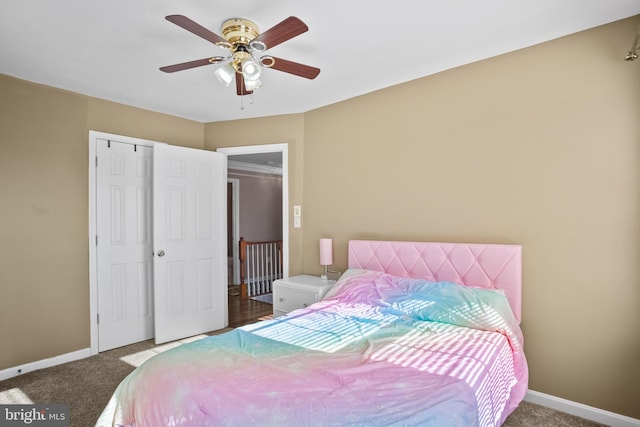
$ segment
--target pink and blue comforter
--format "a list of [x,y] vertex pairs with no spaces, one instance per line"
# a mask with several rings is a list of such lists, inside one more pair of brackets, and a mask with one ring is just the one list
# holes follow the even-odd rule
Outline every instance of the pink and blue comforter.
[[528,374],[521,331],[505,297],[501,292],[464,287],[450,282],[433,282],[395,277],[382,273],[351,269],[340,279],[323,301],[274,320],[263,321],[175,348],[152,358],[130,374],[118,387],[97,423],[101,426],[377,426],[387,425],[454,426],[498,426],[517,406],[526,393]]

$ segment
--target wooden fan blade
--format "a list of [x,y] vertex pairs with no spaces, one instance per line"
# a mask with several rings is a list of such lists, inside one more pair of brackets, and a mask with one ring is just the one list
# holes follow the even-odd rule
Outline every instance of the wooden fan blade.
[[271,48],[305,32],[309,30],[306,24],[296,17],[290,16],[273,27],[265,31],[252,40],[265,43],[267,49]]
[[248,91],[245,86],[244,81],[243,75],[240,73],[236,73],[235,77],[237,94],[239,96],[248,95],[252,93],[252,91]]
[[214,44],[221,43],[228,44],[227,40],[209,30],[183,15],[168,15],[165,19],[198,36]]
[[273,65],[270,68],[288,73],[309,79],[315,79],[320,72],[320,68],[313,67],[295,62],[289,61],[284,59],[278,58],[273,57],[274,61]]
[[201,66],[208,65],[212,64],[211,58],[202,58],[204,59],[195,60],[177,64],[166,66],[160,67],[160,70],[167,73],[172,73],[178,71],[184,70]]

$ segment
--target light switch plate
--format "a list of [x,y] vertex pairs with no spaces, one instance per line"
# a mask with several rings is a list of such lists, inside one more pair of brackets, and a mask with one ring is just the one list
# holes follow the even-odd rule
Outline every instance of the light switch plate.
[[293,209],[294,217],[293,216],[294,222],[294,228],[300,228],[301,226],[301,206],[299,205],[294,205]]

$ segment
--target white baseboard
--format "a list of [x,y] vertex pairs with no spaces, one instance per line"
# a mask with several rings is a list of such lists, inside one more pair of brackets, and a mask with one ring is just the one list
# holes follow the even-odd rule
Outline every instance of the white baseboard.
[[613,427],[640,427],[640,420],[586,405],[532,390],[528,390],[524,400],[529,402],[560,411],[576,416],[603,424]]
[[37,370],[55,366],[61,364],[78,360],[91,356],[90,347],[73,352],[64,354],[14,367],[5,369],[0,371],[0,381],[2,381],[13,377]]

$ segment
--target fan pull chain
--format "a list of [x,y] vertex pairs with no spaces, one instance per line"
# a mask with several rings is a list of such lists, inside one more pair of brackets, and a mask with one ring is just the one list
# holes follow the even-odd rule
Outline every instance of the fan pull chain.
[[244,110],[245,109],[244,106],[243,99],[245,98],[242,96],[238,97],[240,98],[240,110]]

